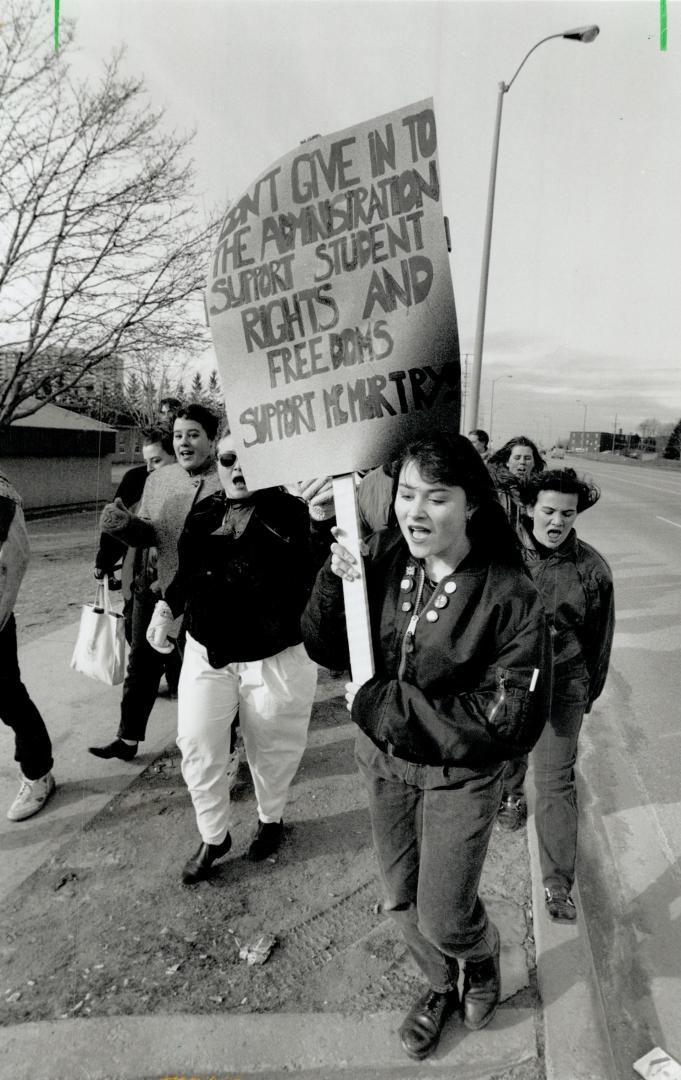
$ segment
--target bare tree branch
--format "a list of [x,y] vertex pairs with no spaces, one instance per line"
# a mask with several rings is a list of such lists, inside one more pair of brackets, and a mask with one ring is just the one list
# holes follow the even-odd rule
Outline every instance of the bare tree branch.
[[193,136],[166,130],[163,113],[151,107],[142,81],[123,74],[123,54],[113,55],[95,86],[74,82],[67,63],[74,38],[70,27],[62,37],[59,55],[53,51],[49,5],[38,0],[7,0],[0,38],[0,92],[4,97],[0,121],[0,428],[74,389],[103,363],[145,357],[150,364],[170,355],[194,355],[208,344],[202,300],[206,269],[218,218],[201,223],[192,198],[193,170],[188,154]]

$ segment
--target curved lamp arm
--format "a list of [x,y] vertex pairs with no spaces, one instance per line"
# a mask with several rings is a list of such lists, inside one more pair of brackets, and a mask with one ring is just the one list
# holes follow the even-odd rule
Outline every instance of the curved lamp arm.
[[529,57],[539,46],[549,40],[560,38],[572,40],[577,40],[586,43],[593,41],[599,32],[599,27],[595,25],[581,27],[574,30],[549,35],[537,42],[527,53],[521,62],[509,83],[505,85],[504,92],[508,92],[519,73]]

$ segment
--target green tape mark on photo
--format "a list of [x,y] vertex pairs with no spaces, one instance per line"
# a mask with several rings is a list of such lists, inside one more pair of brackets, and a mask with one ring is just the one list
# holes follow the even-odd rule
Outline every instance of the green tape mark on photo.
[[54,43],[55,51],[58,51],[59,45],[59,27],[60,5],[60,0],[54,0]]
[[667,50],[667,4],[666,0],[660,0],[660,48],[663,52]]

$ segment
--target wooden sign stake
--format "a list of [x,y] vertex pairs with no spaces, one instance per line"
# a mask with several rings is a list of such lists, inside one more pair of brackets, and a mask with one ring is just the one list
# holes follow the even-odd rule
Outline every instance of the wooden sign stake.
[[355,474],[345,474],[333,478],[333,490],[337,525],[342,531],[341,542],[356,559],[362,577],[353,582],[343,581],[343,587],[352,681],[358,683],[364,683],[374,675],[374,666],[366,586],[363,561],[360,551],[360,537],[356,496]]

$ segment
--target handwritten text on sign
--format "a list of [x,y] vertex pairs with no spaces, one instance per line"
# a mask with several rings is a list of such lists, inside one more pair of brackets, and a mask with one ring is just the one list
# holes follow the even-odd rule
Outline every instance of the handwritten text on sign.
[[257,487],[316,474],[348,472],[386,459],[400,440],[436,420],[456,430],[459,410],[459,362],[457,328],[443,221],[435,119],[431,101],[426,101],[326,138],[316,138],[281,159],[229,208],[210,264],[208,309],[232,427],[242,446],[241,460],[250,486]]

